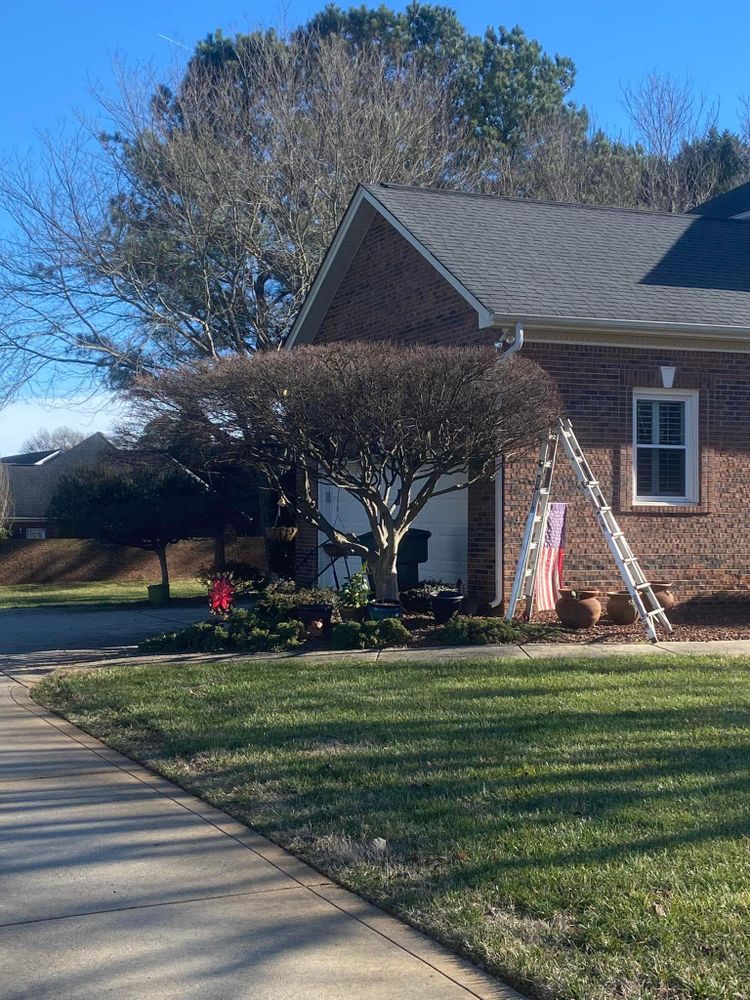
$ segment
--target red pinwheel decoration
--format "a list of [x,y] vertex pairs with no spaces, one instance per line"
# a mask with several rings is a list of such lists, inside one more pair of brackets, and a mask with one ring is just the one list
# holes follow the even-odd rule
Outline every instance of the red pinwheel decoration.
[[218,575],[213,578],[209,592],[209,606],[212,614],[221,615],[226,615],[230,612],[234,602],[234,594],[235,588],[233,582],[228,576],[222,575]]

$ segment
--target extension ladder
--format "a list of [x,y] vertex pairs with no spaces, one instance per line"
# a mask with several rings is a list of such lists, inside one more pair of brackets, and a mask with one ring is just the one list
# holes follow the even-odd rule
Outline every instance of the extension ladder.
[[656,621],[670,634],[673,630],[664,610],[658,603],[653,590],[626,539],[585,457],[568,418],[560,418],[555,428],[551,429],[541,447],[534,492],[506,617],[510,621],[514,616],[519,599],[525,596],[527,617],[531,612],[540,553],[546,529],[551,483],[558,443],[562,442],[563,448],[573,467],[579,488],[587,497],[593,506],[598,522],[650,641],[657,642]]

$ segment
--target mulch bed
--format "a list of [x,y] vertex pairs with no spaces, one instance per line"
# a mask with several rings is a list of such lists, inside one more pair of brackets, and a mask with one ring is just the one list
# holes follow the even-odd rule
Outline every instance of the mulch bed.
[[[681,621],[679,609],[675,608],[668,616],[673,627],[672,634],[663,633],[657,625],[657,631],[662,641],[700,641],[750,639],[750,623],[740,624],[731,621],[727,611],[712,616],[712,622]],[[617,625],[609,621],[604,614],[596,626],[586,629],[575,630],[562,628],[559,636],[539,641],[553,643],[559,642],[610,645],[610,644],[648,642],[642,625],[639,621],[629,626]],[[534,616],[533,620],[542,623],[559,624],[555,612],[546,612]],[[721,621],[722,616],[726,616],[726,621]]]
[[[673,634],[667,635],[657,628],[661,641],[699,641],[750,639],[750,622],[740,623],[731,620],[731,613],[726,609],[700,609],[700,620],[688,620],[696,614],[681,610],[678,605],[668,616],[673,627]],[[617,625],[609,621],[604,614],[595,627],[576,630],[564,628],[553,611],[533,615],[534,623],[553,625],[560,631],[549,638],[539,638],[532,641],[552,644],[563,643],[575,643],[605,645],[625,643],[649,643],[640,621],[628,626]],[[403,623],[412,633],[414,647],[440,646],[439,631],[430,615],[404,614]]]

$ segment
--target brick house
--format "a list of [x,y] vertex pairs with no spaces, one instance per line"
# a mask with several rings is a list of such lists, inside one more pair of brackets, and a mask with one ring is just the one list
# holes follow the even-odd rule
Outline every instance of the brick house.
[[[579,440],[648,576],[671,581],[682,601],[750,591],[750,510],[746,488],[750,471],[750,221],[750,183],[683,215],[551,203],[385,185],[359,187],[291,332],[290,345],[358,339],[388,339],[404,344],[495,344],[502,332],[519,327],[525,352],[556,379]],[[530,498],[534,462],[507,466],[497,479],[431,502],[420,523],[432,531],[430,560],[421,576],[462,577],[484,606],[508,596]],[[554,499],[569,501],[566,580],[609,589],[618,583],[616,569],[589,507],[578,494],[565,460],[558,462]],[[321,486],[328,514],[349,528],[361,524],[356,502],[331,487]],[[300,530],[300,555],[319,544],[313,529]],[[310,558],[300,571],[309,581],[326,562],[321,552],[317,569]]]

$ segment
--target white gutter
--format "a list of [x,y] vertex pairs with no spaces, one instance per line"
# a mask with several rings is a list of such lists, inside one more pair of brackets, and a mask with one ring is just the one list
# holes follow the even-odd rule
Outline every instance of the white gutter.
[[[495,561],[495,598],[489,603],[492,608],[499,606],[503,600],[503,475],[502,457],[496,457],[495,477],[495,495],[494,499],[495,541],[494,551]],[[505,330],[495,346],[500,353],[500,361],[520,351],[524,343],[524,327],[521,321],[517,320],[512,331]]]
[[[528,327],[541,330],[615,332],[636,332],[655,333],[665,336],[725,337],[729,339],[746,340],[750,332],[750,326],[736,326],[718,323],[710,325],[707,324],[616,319],[538,315],[524,315],[520,323]],[[515,323],[517,327],[519,322],[515,317],[493,314],[491,326],[503,328]]]

